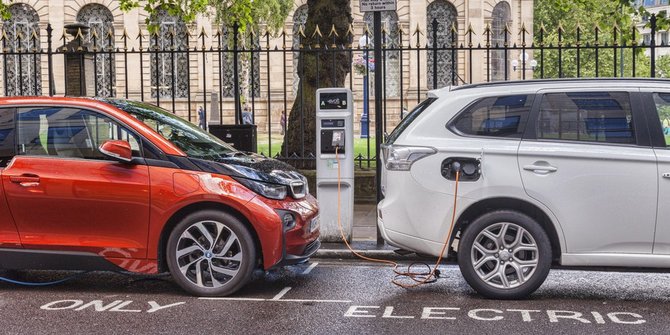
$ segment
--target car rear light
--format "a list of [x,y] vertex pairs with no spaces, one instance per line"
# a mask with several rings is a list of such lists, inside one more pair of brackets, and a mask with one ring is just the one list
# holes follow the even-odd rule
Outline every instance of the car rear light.
[[383,145],[382,150],[385,167],[391,171],[409,171],[413,163],[423,158],[437,153],[436,149],[429,147],[410,146],[390,145]]

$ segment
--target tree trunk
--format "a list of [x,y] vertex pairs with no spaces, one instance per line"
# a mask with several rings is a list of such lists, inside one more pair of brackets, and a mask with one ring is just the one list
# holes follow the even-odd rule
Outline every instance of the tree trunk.
[[[346,77],[351,67],[351,61],[348,51],[332,52],[328,51],[334,43],[338,47],[350,45],[353,37],[346,33],[353,21],[350,4],[350,0],[307,0],[308,15],[304,31],[306,36],[301,41],[303,48],[300,52],[300,57],[297,71],[300,79],[299,88],[294,103],[288,116],[288,122],[281,153],[289,157],[289,163],[299,168],[314,168],[314,162],[313,158],[316,154],[316,122],[315,118],[316,102],[315,92],[320,87],[344,87]],[[333,24],[339,36],[329,36]],[[317,23],[322,36],[315,32],[317,28]]]

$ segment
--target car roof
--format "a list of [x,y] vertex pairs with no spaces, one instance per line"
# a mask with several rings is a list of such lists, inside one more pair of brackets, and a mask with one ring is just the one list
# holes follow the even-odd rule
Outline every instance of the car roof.
[[554,88],[568,86],[574,87],[578,85],[585,88],[601,88],[607,85],[622,87],[629,87],[633,86],[644,87],[657,87],[660,85],[670,85],[670,79],[660,78],[561,78],[559,79],[537,79],[489,82],[484,83],[468,84],[460,86],[449,86],[439,89],[429,91],[427,96],[434,97],[442,97],[450,92],[474,90],[479,89],[486,89],[487,91],[517,89],[535,89]]
[[[0,97],[0,107],[5,106],[15,106],[28,105],[32,106],[47,105],[45,106],[54,105],[58,106],[61,105],[86,108],[92,108],[106,112],[118,119],[120,121],[130,126],[161,149],[167,155],[186,156],[186,154],[173,144],[164,138],[144,123],[131,116],[126,112],[119,108],[98,98],[80,97],[59,97],[37,96],[17,96],[15,97]],[[114,99],[118,101],[123,99]]]

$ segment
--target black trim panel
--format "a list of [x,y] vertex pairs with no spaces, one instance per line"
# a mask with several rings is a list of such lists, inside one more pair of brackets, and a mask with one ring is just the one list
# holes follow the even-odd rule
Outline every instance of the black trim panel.
[[0,249],[0,269],[10,269],[19,270],[23,269],[38,270],[75,270],[98,271],[125,271],[125,269],[121,268],[95,253],[85,252],[52,251],[42,250],[10,249]]

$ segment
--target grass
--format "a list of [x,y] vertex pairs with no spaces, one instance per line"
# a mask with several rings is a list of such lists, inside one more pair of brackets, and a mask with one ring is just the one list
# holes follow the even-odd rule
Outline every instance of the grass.
[[[364,158],[368,157],[372,158],[376,156],[375,147],[376,147],[375,138],[354,138],[354,157],[359,157],[359,155]],[[270,156],[270,146],[268,142],[269,138],[268,135],[259,135],[257,138],[257,152],[265,154],[266,156]],[[272,135],[271,142],[271,157],[277,155],[280,151],[283,140],[283,136],[279,135]],[[367,161],[363,161],[362,166],[367,168]],[[374,167],[375,166],[375,162],[371,161],[369,166]],[[355,163],[357,167],[360,162],[356,161]],[[368,142],[370,148],[368,156]]]

